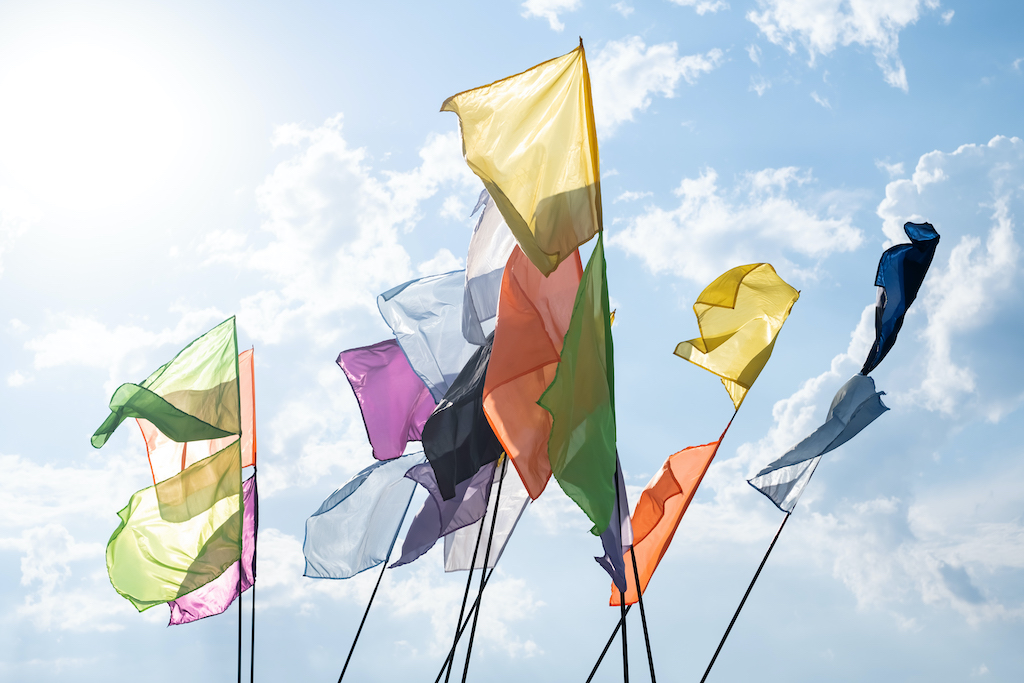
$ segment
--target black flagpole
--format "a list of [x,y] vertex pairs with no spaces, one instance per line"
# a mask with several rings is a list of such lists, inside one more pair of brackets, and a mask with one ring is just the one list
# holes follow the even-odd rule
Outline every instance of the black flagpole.
[[646,647],[650,670],[652,683],[656,683],[655,672],[647,625],[637,564],[633,547],[631,544],[630,549],[635,582],[637,589],[638,597]]
[[[620,590],[620,607],[622,634],[623,666],[624,683],[629,683],[627,641],[626,614],[625,597],[624,592]],[[616,452],[616,470],[614,474],[616,497],[614,521],[619,527],[620,541],[621,537],[622,518],[621,501],[619,478],[621,470],[621,466]],[[621,541],[616,551],[621,550]],[[623,581],[626,580],[624,574]]]
[[[254,496],[255,504],[254,516],[253,561],[252,563],[253,581],[251,588],[252,605],[251,606],[251,633],[250,656],[250,683],[253,683],[254,679],[255,611],[256,574],[257,552],[258,546],[257,541],[259,521],[258,490]],[[253,477],[256,477],[256,466],[254,462],[253,469],[254,467]],[[254,487],[258,483],[254,481]]]
[[631,608],[633,604],[626,606],[624,614],[622,613],[606,644],[587,679],[586,683],[591,683],[591,682],[603,659],[613,642],[619,630],[623,623],[625,616]]
[[791,513],[787,513],[782,522],[761,563],[747,589],[732,618],[704,674],[700,683],[705,683],[705,682],[733,626],[765,564],[781,533],[781,532],[789,518]]
[[378,589],[384,576],[393,546],[393,543],[382,565],[382,569],[370,598],[347,657],[344,664],[343,669],[337,683],[341,683],[349,664],[364,625]]

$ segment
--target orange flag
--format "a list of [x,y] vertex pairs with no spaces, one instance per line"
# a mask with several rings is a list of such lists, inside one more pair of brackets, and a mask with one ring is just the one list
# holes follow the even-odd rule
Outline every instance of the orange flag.
[[[715,455],[728,427],[718,440],[704,445],[687,448],[670,456],[642,493],[632,516],[634,536],[634,550],[642,589],[644,593],[655,570],[670,545],[681,520]],[[625,593],[625,604],[632,604],[638,601],[631,555],[627,550],[624,556],[628,589]],[[610,606],[620,606],[620,592],[612,583]]]
[[492,350],[483,392],[484,412],[494,432],[515,466],[531,498],[535,499],[541,495],[551,475],[548,446],[552,422],[550,413],[536,404],[554,378],[582,274],[582,267],[578,251],[562,263],[546,278],[517,245],[510,257],[503,274]]

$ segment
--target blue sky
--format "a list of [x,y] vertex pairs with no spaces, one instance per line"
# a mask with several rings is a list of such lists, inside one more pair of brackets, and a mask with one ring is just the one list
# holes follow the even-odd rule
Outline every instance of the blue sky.
[[[142,440],[125,427],[99,452],[88,444],[115,386],[140,379],[227,315],[238,314],[240,345],[255,347],[262,520],[257,598],[257,679],[336,677],[376,575],[333,583],[302,578],[304,518],[372,458],[355,401],[334,359],[341,350],[387,338],[374,296],[415,276],[450,270],[464,261],[479,183],[461,160],[456,117],[437,112],[444,98],[570,51],[583,37],[591,69],[601,153],[610,288],[614,307],[619,446],[632,502],[669,453],[717,438],[733,410],[717,379],[671,355],[676,342],[697,336],[692,300],[715,275],[738,264],[767,261],[802,293],[760,379],[748,397],[646,595],[653,649],[660,676],[697,681],[782,516],[743,481],[819,425],[837,388],[858,369],[870,344],[875,266],[906,220],[929,220],[943,236],[931,272],[893,351],[873,375],[891,410],[853,441],[825,458],[774,552],[710,679],[1018,681],[1024,671],[1024,462],[1021,457],[1022,319],[1019,224],[1024,218],[1024,49],[1018,37],[1024,6],[1013,2],[751,0],[529,1],[525,3],[174,3],[4,3],[0,8],[0,606],[0,679],[23,680],[179,680],[183,670],[213,680],[233,675],[237,613],[169,629],[159,607],[140,615],[107,582],[103,551],[122,505],[150,480]],[[616,619],[586,518],[553,485],[525,514],[487,594],[471,673],[488,680],[584,678]],[[428,676],[438,669],[465,577],[444,574],[436,551],[387,575],[349,673],[356,681]],[[631,623],[634,676],[642,673],[639,621]],[[613,657],[598,680],[622,675]]]

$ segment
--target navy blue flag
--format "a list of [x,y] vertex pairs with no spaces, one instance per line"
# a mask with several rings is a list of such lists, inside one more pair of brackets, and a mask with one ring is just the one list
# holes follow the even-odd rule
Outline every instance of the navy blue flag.
[[902,244],[894,246],[884,252],[879,263],[875,284],[879,288],[876,312],[876,339],[860,373],[866,375],[879,365],[894,344],[908,309],[916,298],[932,260],[939,241],[939,235],[930,223],[919,224],[908,222],[904,226],[904,230],[911,240],[911,244]]
[[[613,512],[612,519],[605,531],[601,533],[600,538],[605,554],[601,557],[595,557],[596,561],[609,575],[620,592],[626,592],[628,584],[624,556],[633,544],[633,533],[627,496],[620,463],[616,453],[616,479],[617,503]],[[617,515],[619,524],[614,523]]]

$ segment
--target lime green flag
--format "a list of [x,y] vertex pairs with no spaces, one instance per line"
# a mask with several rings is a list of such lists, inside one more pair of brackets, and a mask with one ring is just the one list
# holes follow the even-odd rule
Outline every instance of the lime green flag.
[[125,383],[116,390],[110,401],[111,413],[91,438],[92,446],[101,448],[121,422],[128,418],[143,418],[149,420],[162,433],[175,442],[185,442],[219,438],[241,433],[236,331],[234,316],[197,339],[139,384]]
[[224,449],[192,465],[174,477],[133,494],[127,506],[118,513],[121,523],[109,541],[105,552],[109,578],[115,590],[134,604],[139,611],[179,598],[217,578],[240,557],[242,526],[241,491],[241,460],[239,440]]
[[614,378],[611,321],[602,233],[598,233],[598,239],[579,286],[572,314],[554,379],[537,403],[553,416],[548,448],[552,472],[565,493],[584,511],[594,524],[593,534],[600,535],[608,526],[615,503],[616,435],[614,400]]

